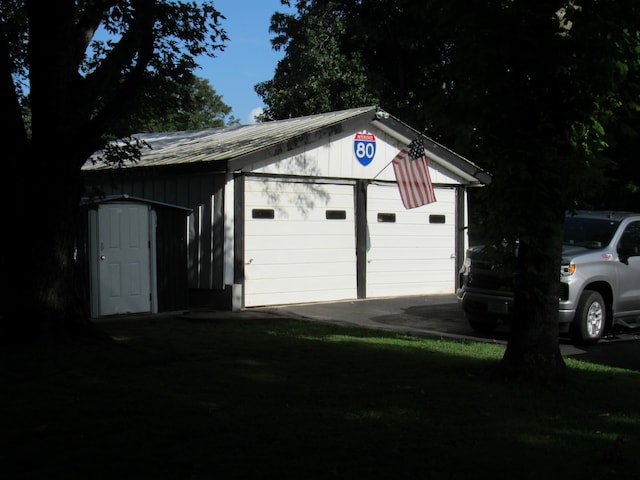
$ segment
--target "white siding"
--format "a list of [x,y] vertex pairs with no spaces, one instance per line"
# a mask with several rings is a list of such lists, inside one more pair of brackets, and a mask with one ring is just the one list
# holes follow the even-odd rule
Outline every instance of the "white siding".
[[[395,177],[390,163],[404,145],[383,132],[374,128],[363,123],[362,131],[366,131],[375,135],[376,139],[376,152],[372,162],[365,166],[360,163],[356,157],[354,150],[354,141],[357,132],[329,136],[328,140],[305,146],[277,157],[275,162],[271,159],[263,165],[255,165],[250,168],[253,172],[286,175],[292,175],[314,177],[374,179],[384,181],[394,181]],[[428,153],[430,175],[434,184],[459,184],[463,181],[452,172],[437,162]]]

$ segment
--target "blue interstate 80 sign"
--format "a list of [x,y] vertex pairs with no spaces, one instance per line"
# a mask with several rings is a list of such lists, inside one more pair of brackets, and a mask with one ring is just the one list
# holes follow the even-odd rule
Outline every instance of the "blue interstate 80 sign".
[[364,167],[368,165],[374,160],[376,149],[376,140],[375,135],[368,133],[356,133],[354,140],[354,152],[357,159]]

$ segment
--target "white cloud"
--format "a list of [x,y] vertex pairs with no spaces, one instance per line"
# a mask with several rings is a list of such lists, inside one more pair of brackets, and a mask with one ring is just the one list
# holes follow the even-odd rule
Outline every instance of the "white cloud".
[[253,109],[252,109],[248,117],[247,122],[249,124],[253,124],[257,123],[256,119],[256,115],[257,116],[263,113],[263,108],[261,107],[257,107]]

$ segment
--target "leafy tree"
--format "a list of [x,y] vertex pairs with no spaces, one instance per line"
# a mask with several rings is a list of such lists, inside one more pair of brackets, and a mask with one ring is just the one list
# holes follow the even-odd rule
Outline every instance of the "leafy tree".
[[[638,114],[638,63],[640,58],[639,11],[632,0],[596,0],[589,2],[566,0],[543,0],[533,3],[520,0],[451,1],[367,0],[358,1],[298,1],[298,20],[274,18],[273,31],[289,39],[287,52],[263,99],[279,117],[288,116],[287,104],[268,94],[280,88],[283,77],[301,90],[295,96],[301,98],[314,69],[290,62],[289,52],[293,52],[303,30],[305,38],[315,36],[308,28],[323,28],[307,19],[319,8],[327,9],[345,22],[334,47],[345,55],[358,56],[366,74],[362,88],[411,124],[431,127],[431,134],[494,173],[494,182],[481,193],[483,236],[495,245],[505,245],[505,258],[514,258],[511,267],[515,281],[515,318],[508,347],[501,363],[503,371],[547,382],[563,376],[565,368],[558,345],[557,306],[563,218],[566,211],[596,200],[592,193],[608,191],[604,172],[636,170],[632,163],[616,164],[611,160],[614,151],[628,159],[637,142]],[[286,41],[275,37],[276,46]]]
[[192,83],[182,87],[168,98],[162,98],[158,99],[165,109],[169,106],[171,107],[165,116],[158,116],[148,119],[135,132],[144,131],[152,132],[192,130],[225,126],[225,118],[231,113],[231,107],[225,104],[222,99],[211,86],[208,80],[193,76]]
[[[138,118],[131,117],[126,123],[129,131],[138,133],[145,132],[160,132],[192,130],[221,127],[225,125],[239,124],[239,120],[230,114],[232,108],[224,103],[222,99],[211,86],[208,80],[192,75],[191,83],[183,85],[175,85],[176,92],[143,92],[147,97],[144,102],[148,105],[158,105],[152,115],[150,111]],[[28,96],[23,103],[23,114],[28,131],[30,136],[31,115],[28,106]],[[123,162],[126,163],[127,152],[123,152]]]
[[295,3],[298,15],[277,13],[272,17],[271,30],[274,34],[272,44],[276,50],[284,49],[285,55],[278,65],[273,79],[257,84],[256,91],[266,104],[265,115],[267,119],[276,119],[378,103],[412,124],[425,126],[429,123],[425,107],[428,98],[439,85],[440,53],[439,49],[442,41],[430,26],[434,21],[427,6],[434,2],[416,2],[412,0],[299,0]]
[[[4,147],[4,182],[1,197],[6,228],[1,240],[0,263],[3,279],[0,303],[0,332],[5,339],[66,338],[74,334],[92,334],[84,293],[77,288],[87,283],[74,258],[82,253],[75,243],[79,226],[79,202],[83,189],[80,166],[109,139],[131,134],[129,119],[152,118],[163,112],[161,103],[149,103],[149,99],[178,95],[193,84],[192,73],[199,55],[213,55],[227,38],[219,23],[221,16],[210,1],[188,3],[166,0],[65,0],[49,3],[32,0],[1,0],[0,5],[0,118],[4,127],[1,134]],[[99,28],[106,33],[107,40],[95,39]],[[31,115],[24,115],[27,105]]]
[[504,241],[514,248],[515,262],[512,266],[515,286],[514,318],[508,346],[501,365],[505,370],[546,381],[564,372],[564,364],[558,348],[557,322],[558,280],[560,268],[563,219],[566,211],[581,205],[594,189],[603,188],[602,173],[611,161],[607,156],[609,126],[624,112],[638,116],[635,107],[624,103],[628,90],[637,77],[639,56],[638,12],[632,2],[602,1],[583,4],[547,0],[536,2],[535,7],[520,1],[472,2],[461,15],[441,8],[441,29],[448,27],[451,48],[444,71],[448,77],[441,99],[440,128],[463,133],[456,143],[494,173],[494,182],[484,191],[486,236],[494,245]]
[[285,49],[286,57],[278,63],[273,79],[256,85],[255,90],[262,97],[266,107],[261,117],[262,121],[294,117],[376,103],[376,99],[366,87],[366,74],[360,51],[346,52],[341,49],[341,39],[346,33],[348,21],[345,17],[346,13],[340,6],[340,2],[315,2],[299,1],[298,6],[300,17],[277,13],[272,18],[271,31],[277,34],[272,43],[276,50]]

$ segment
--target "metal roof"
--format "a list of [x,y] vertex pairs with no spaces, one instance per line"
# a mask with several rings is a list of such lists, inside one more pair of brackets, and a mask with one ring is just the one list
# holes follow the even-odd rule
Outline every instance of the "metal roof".
[[[222,172],[228,169],[239,170],[257,154],[263,152],[270,154],[289,148],[305,136],[339,126],[345,122],[356,120],[360,117],[368,118],[372,124],[381,129],[402,143],[407,144],[421,133],[376,106],[361,107],[303,117],[244,125],[237,125],[211,129],[158,133],[139,133],[132,136],[145,142],[150,148],[142,149],[140,161],[125,168],[171,166],[218,162]],[[473,183],[486,184],[491,183],[491,177],[479,167],[452,151],[423,135],[426,150],[431,153],[431,158]],[[97,151],[83,166],[83,171],[102,171],[114,168],[96,160],[102,153]]]
[[[375,106],[363,107],[290,119],[210,129],[161,133],[140,133],[133,136],[147,143],[151,149],[143,149],[141,160],[134,166],[158,166],[223,161],[230,160],[289,141],[297,136],[332,126],[364,114],[371,114],[377,110]],[[83,170],[102,170],[112,168],[100,162],[93,163],[101,152],[96,152],[84,165]]]

